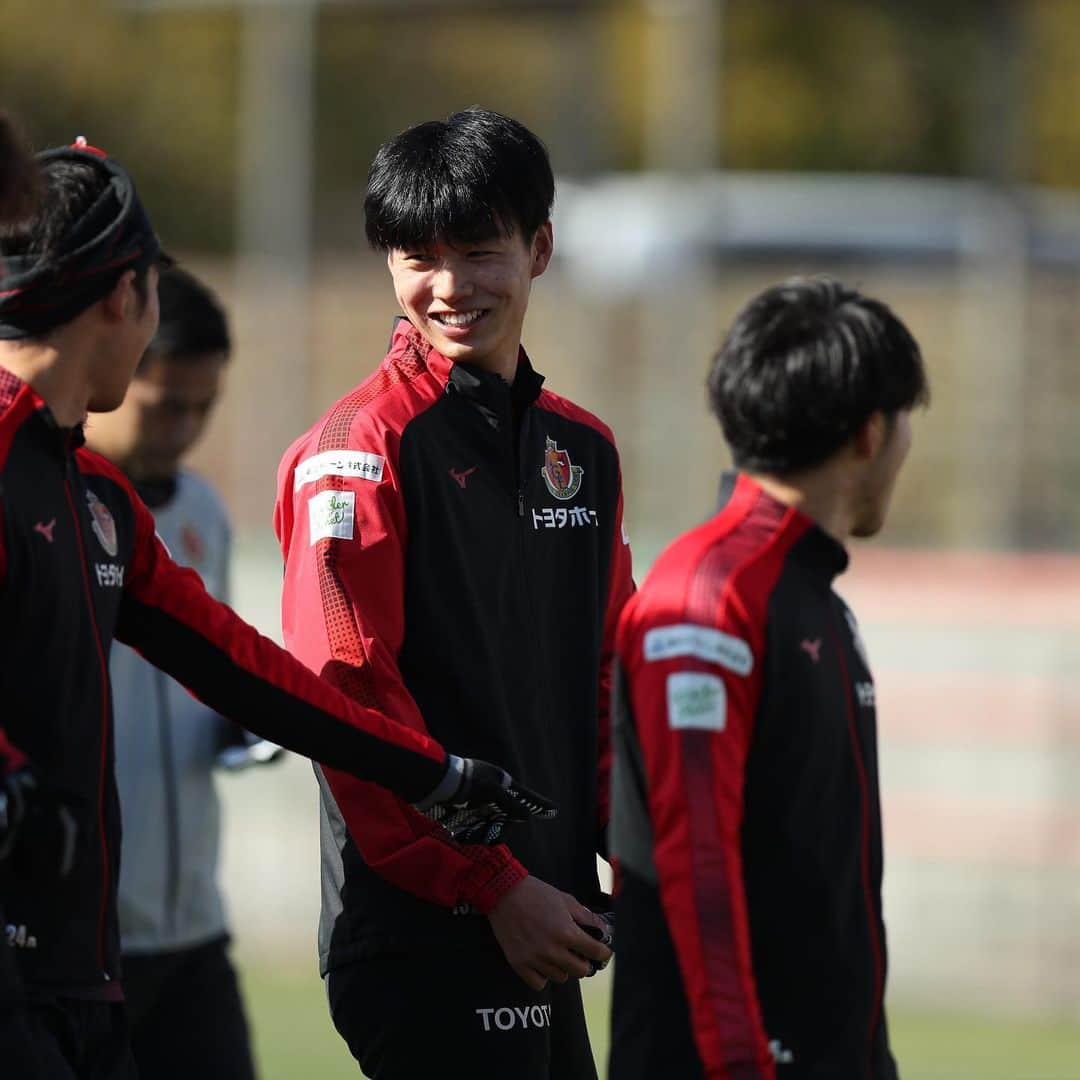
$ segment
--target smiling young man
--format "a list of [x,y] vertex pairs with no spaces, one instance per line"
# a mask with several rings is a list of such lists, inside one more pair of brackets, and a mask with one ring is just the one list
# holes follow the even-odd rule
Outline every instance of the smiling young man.
[[886,306],[828,279],[795,279],[760,294],[740,313],[713,364],[708,390],[739,472],[726,477],[717,516],[678,539],[663,553],[620,621],[612,831],[621,884],[616,906],[623,943],[615,976],[611,1070],[612,1080],[775,1080],[896,1080],[883,1007],[886,961],[881,902],[882,861],[874,686],[854,616],[831,586],[848,564],[847,539],[872,536],[884,525],[895,482],[911,445],[910,411],[929,397],[917,342]]
[[[422,805],[468,802],[488,821],[532,814],[538,799],[518,794],[502,770],[448,754],[435,742],[335,691],[208,594],[196,572],[176,564],[156,533],[152,515],[119,468],[82,446],[86,411],[107,412],[120,406],[138,363],[158,328],[159,244],[129,174],[113,159],[83,142],[37,156],[45,187],[35,215],[0,230],[0,642],[4,658],[0,678],[5,734],[32,762],[47,789],[64,796],[75,817],[80,842],[67,881],[34,865],[21,867],[4,882],[5,913],[13,930],[7,935],[26,993],[25,1020],[49,1080],[129,1080],[133,1071],[120,975],[116,896],[121,831],[115,778],[111,686],[106,662],[114,639],[130,645],[217,710],[273,740],[370,780],[385,783]],[[0,1040],[0,1065],[18,1051],[18,1033],[9,1033],[13,1046]]]
[[487,110],[472,109],[406,130],[381,147],[371,168],[365,205],[368,238],[386,257],[402,318],[380,367],[289,448],[280,468],[276,526],[286,561],[282,616],[286,643],[299,658],[353,696],[437,737],[453,738],[472,752],[497,753],[533,785],[546,786],[561,808],[554,824],[479,853],[447,844],[425,819],[397,800],[329,769],[322,770],[324,907],[320,931],[321,962],[335,1023],[369,1077],[408,1080],[421,1076],[577,1080],[595,1077],[577,981],[611,954],[578,924],[600,927],[596,853],[606,851],[609,669],[616,616],[633,589],[622,519],[619,461],[610,431],[592,415],[546,390],[520,343],[531,286],[551,260],[553,177],[543,144],[519,123]]

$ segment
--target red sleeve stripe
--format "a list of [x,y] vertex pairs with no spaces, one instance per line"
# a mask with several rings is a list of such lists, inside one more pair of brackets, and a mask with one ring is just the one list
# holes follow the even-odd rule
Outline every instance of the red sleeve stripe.
[[0,776],[17,771],[26,765],[28,759],[25,754],[10,742],[4,731],[0,728]]
[[[372,671],[349,595],[337,566],[338,542],[325,537],[317,542],[320,593],[331,655],[335,666],[334,683],[355,700],[371,708],[380,707]],[[421,354],[410,345],[383,363],[372,378],[364,382],[356,391],[340,401],[330,414],[320,434],[317,446],[317,453],[348,448],[354,420],[367,406],[403,383],[411,383],[427,371]],[[316,485],[316,492],[346,488],[345,478],[329,475],[320,478]]]
[[[0,367],[0,472],[6,466],[12,443],[17,432],[30,414],[43,402],[29,385],[24,383],[16,376]],[[6,576],[7,564],[7,554],[3,539],[3,519],[0,515],[0,581]]]
[[[722,1058],[730,1062],[752,1062],[760,1059],[756,1033],[763,1029],[752,972],[751,950],[739,851],[731,852],[720,833],[720,801],[727,801],[716,785],[725,783],[725,777],[716,771],[709,733],[689,730],[679,733],[690,829],[693,889],[708,993],[722,1042]],[[763,657],[767,605],[790,549],[809,527],[807,520],[767,497],[749,480],[742,476],[717,525],[727,534],[725,544],[712,546],[695,570],[689,586],[686,610],[689,621],[709,626],[722,625],[725,606],[734,602],[733,585],[738,580],[738,592],[754,609],[742,614],[758,639],[750,643],[756,657]],[[752,674],[752,700],[760,700],[763,664],[759,660]],[[726,778],[741,787],[742,776]],[[756,1069],[746,1073],[747,1079],[759,1076]],[[746,732],[747,745],[753,731]]]
[[611,430],[606,424],[593,414],[570,401],[544,388],[536,401],[536,406],[541,409],[561,416],[571,421],[585,425],[598,433],[614,446],[615,442],[614,436]]

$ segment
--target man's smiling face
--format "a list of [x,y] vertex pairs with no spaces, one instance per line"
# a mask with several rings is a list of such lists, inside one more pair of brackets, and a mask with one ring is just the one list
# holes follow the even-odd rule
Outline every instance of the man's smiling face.
[[471,243],[438,242],[429,246],[389,251],[388,263],[398,301],[407,318],[440,353],[453,361],[471,363],[511,379],[514,373],[532,280],[545,271],[552,253],[552,226],[546,222],[526,241],[518,231]]

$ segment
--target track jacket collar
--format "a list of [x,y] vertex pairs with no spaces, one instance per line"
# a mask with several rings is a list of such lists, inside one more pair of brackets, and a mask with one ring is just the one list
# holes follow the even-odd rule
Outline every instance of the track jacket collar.
[[500,377],[475,365],[455,362],[443,356],[402,316],[395,319],[390,352],[402,349],[414,349],[447,392],[456,392],[476,406],[493,427],[498,427],[500,418],[507,408],[507,394],[514,413],[519,414],[538,399],[545,378],[535,371],[523,347],[519,348],[518,366],[513,385],[508,387]]
[[849,563],[849,556],[845,547],[823,529],[811,518],[796,508],[789,508],[773,497],[748,475],[731,471],[723,473],[720,489],[720,506],[725,505],[737,485],[751,485],[759,493],[760,498],[778,508],[790,509],[796,520],[806,525],[806,532],[791,555],[830,581],[846,570]]
[[75,451],[85,443],[83,424],[70,428],[60,427],[46,402],[31,386],[6,369],[0,367],[0,412],[5,411],[22,393],[28,395],[39,422],[43,442],[59,454]]

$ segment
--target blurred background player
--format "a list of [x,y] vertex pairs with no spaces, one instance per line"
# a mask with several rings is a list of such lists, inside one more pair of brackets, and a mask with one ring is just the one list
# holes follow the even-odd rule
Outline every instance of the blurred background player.
[[667,547],[619,623],[613,845],[621,882],[617,903],[621,945],[613,1002],[612,1080],[676,1076],[683,1080],[761,1080],[832,1077],[896,1080],[883,1006],[887,954],[881,908],[882,859],[874,685],[854,617],[831,585],[848,564],[847,540],[877,534],[885,521],[895,482],[912,442],[910,411],[929,397],[917,342],[886,306],[828,279],[795,279],[758,295],[738,316],[708,376],[710,397],[739,472],[726,477],[719,514]]
[[[242,1080],[254,1076],[247,1024],[236,976],[227,954],[228,933],[223,900],[217,881],[221,813],[212,773],[224,754],[229,768],[277,759],[281,749],[263,740],[249,746],[242,729],[203,706],[183,688],[128,647],[117,644],[111,656],[117,782],[123,823],[124,849],[118,896],[124,986],[136,1063],[142,1076]],[[161,321],[119,409],[91,416],[87,425],[87,444],[122,468],[154,516],[157,531],[178,562],[196,569],[211,595],[227,601],[231,527],[224,507],[209,483],[180,465],[201,435],[220,391],[231,343],[225,313],[213,293],[186,271],[174,266],[162,271],[158,286]]]
[[606,854],[609,680],[615,620],[632,587],[617,451],[610,430],[591,414],[545,389],[520,343],[532,282],[546,270],[551,255],[554,182],[546,150],[535,135],[510,118],[477,108],[410,128],[382,145],[370,170],[365,205],[368,239],[386,258],[403,319],[396,322],[388,354],[374,375],[338,402],[288,450],[280,467],[276,524],[286,562],[282,618],[286,643],[295,655],[360,701],[375,703],[402,722],[504,759],[559,801],[559,818],[544,829],[521,831],[505,847],[466,850],[450,844],[410,807],[332,769],[321,770],[324,904],[319,946],[334,1022],[368,1075],[383,1080],[443,1077],[591,1080],[595,1075],[578,982],[611,954],[577,924],[605,928],[590,907],[607,906],[597,879],[596,853]]
[[153,518],[123,473],[82,446],[86,412],[118,408],[158,325],[159,243],[129,175],[119,164],[83,141],[38,156],[46,187],[34,217],[0,229],[0,507],[4,527],[0,549],[0,641],[5,657],[0,676],[6,736],[29,757],[49,790],[70,792],[79,805],[78,826],[85,837],[67,882],[19,871],[5,885],[4,900],[27,1002],[25,1017],[49,1080],[77,1077],[114,1080],[134,1076],[119,970],[119,935],[116,911],[120,823],[115,777],[108,655],[114,636],[181,681],[210,706],[315,759],[385,782],[426,808],[450,800],[477,804],[478,816],[494,824],[544,808],[539,797],[517,793],[509,776],[493,766],[448,755],[438,744],[338,694],[208,594],[197,574],[176,564],[156,536]]

